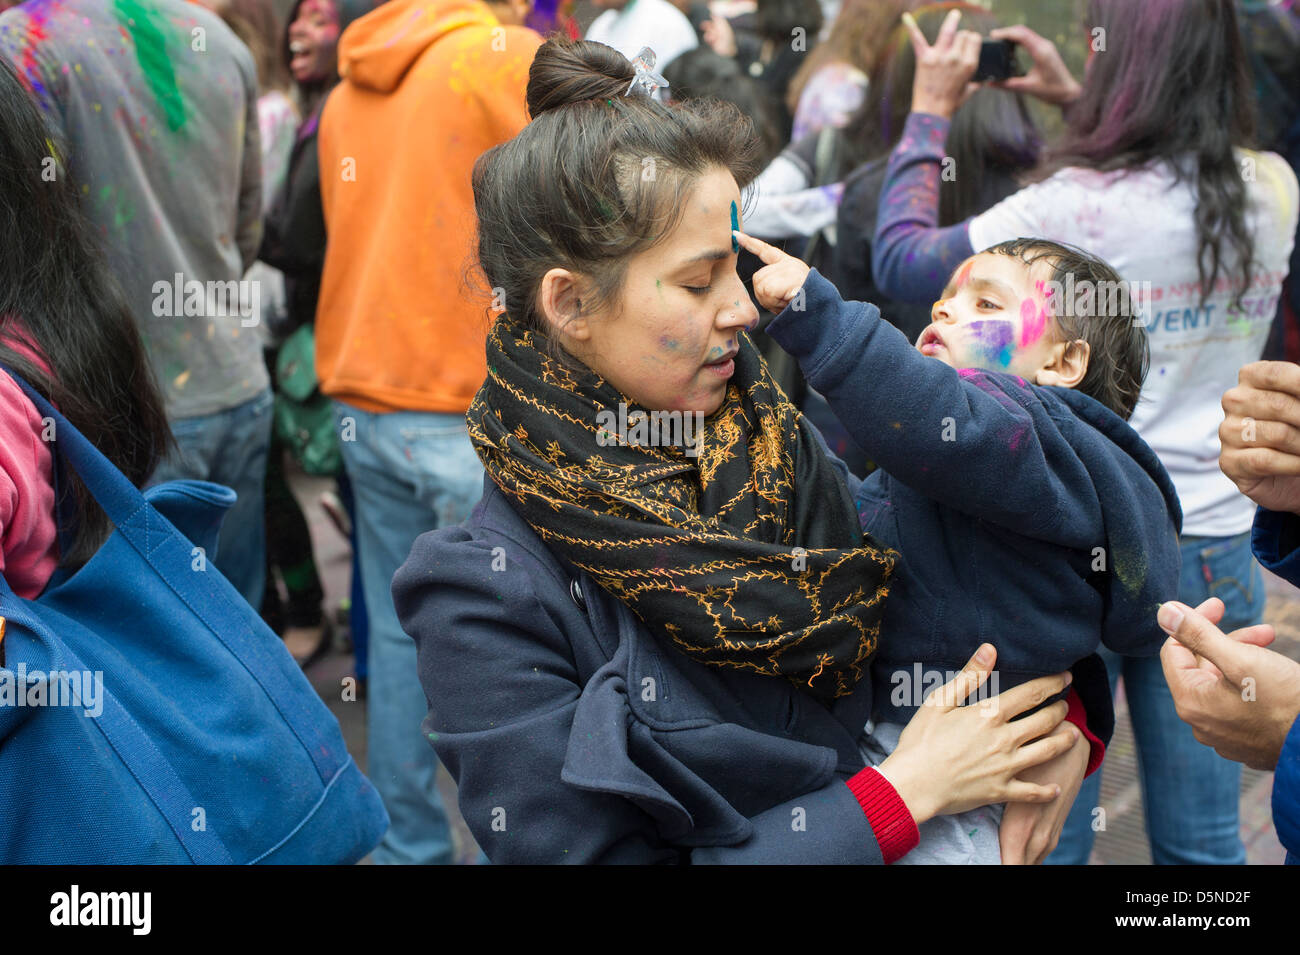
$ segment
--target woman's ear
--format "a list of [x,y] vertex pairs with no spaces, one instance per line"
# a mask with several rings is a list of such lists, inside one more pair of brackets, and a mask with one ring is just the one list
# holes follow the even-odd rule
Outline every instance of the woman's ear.
[[577,276],[568,270],[554,267],[543,276],[538,293],[540,312],[561,340],[567,339],[577,342],[584,342],[591,336],[586,317],[581,312],[580,291]]
[[1087,340],[1077,339],[1067,343],[1059,343],[1053,346],[1049,361],[1037,374],[1036,383],[1040,385],[1055,385],[1070,388],[1076,388],[1085,377],[1089,366],[1090,354],[1090,346]]

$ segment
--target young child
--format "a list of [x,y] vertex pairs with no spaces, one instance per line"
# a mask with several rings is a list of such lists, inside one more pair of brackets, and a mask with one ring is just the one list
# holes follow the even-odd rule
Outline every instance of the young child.
[[[863,530],[899,552],[896,581],[885,607],[881,645],[873,662],[874,725],[869,723],[863,753],[873,765],[890,752],[915,708],[986,640],[999,649],[996,693],[1040,675],[1064,671],[1104,646],[1124,655],[1154,655],[1166,638],[1155,622],[1158,605],[1177,593],[1181,510],[1173,484],[1154,453],[1128,424],[1145,376],[1149,359],[1144,326],[1134,318],[1118,275],[1105,263],[1077,249],[1040,239],[1020,239],[993,247],[966,260],[953,276],[914,347],[869,304],[842,301],[832,284],[804,263],[738,232],[737,240],[765,262],[752,283],[761,305],[779,314],[766,331],[798,361],[805,376],[879,467],[860,489],[857,500]],[[920,845],[903,862],[999,862],[996,806],[926,822]]]

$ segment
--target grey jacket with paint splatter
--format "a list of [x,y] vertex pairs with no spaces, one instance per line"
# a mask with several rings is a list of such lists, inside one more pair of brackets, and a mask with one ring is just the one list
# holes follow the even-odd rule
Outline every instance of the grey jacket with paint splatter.
[[254,260],[260,237],[260,169],[256,70],[249,51],[214,13],[184,0],[34,0],[0,14],[0,54],[10,60],[43,109],[59,152],[58,175],[71,174],[81,185],[87,211],[99,229],[102,244],[139,324],[172,419],[224,411],[255,397],[269,384],[255,327],[256,288],[234,286]]

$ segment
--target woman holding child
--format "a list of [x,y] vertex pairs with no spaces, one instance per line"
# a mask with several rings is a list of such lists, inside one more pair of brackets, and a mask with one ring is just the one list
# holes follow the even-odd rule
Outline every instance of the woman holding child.
[[[954,267],[975,252],[1020,236],[1039,236],[1080,247],[1107,262],[1132,288],[1147,290],[1132,316],[1148,330],[1152,364],[1131,422],[1167,468],[1183,505],[1182,575],[1175,598],[1194,606],[1213,596],[1225,601],[1224,631],[1259,623],[1265,601],[1260,573],[1251,556],[1249,532],[1255,509],[1218,470],[1220,396],[1237,381],[1238,369],[1259,358],[1269,331],[1297,224],[1297,179],[1279,155],[1251,151],[1254,105],[1232,0],[1091,0],[1086,25],[1092,50],[1082,86],[1069,73],[1052,43],[1022,25],[992,32],[1021,46],[1033,62],[1028,74],[1003,82],[1006,89],[1032,94],[1065,108],[1066,127],[1035,182],[979,215],[943,229],[937,226],[938,188],[951,116],[966,94],[979,57],[980,37],[951,16],[933,46],[913,27],[918,60],[911,112],[886,174],[873,242],[873,272],[884,293],[906,301],[932,302]],[[1240,768],[1199,743],[1177,716],[1157,658],[1103,655],[1114,679],[1123,674],[1139,750],[1147,824],[1155,863],[1226,864],[1246,861],[1237,826]],[[1052,862],[1086,863],[1094,835],[1091,815],[1099,800],[1099,779],[1093,776],[1082,792]]]
[[[484,496],[468,522],[421,536],[392,585],[398,615],[418,646],[420,677],[431,705],[424,732],[458,782],[462,814],[493,862],[891,862],[917,844],[917,826],[934,817],[1007,801],[1003,861],[1038,861],[1054,843],[1090,755],[1077,695],[1035,709],[1070,686],[1069,674],[1040,677],[991,698],[994,705],[964,706],[994,669],[996,650],[987,645],[910,721],[890,756],[868,769],[859,744],[872,710],[870,668],[896,557],[860,532],[852,479],[774,385],[747,334],[758,317],[736,272],[740,188],[749,181],[750,126],[735,110],[712,103],[663,107],[643,95],[631,63],[602,45],[551,40],[538,51],[527,90],[532,123],[513,140],[484,154],[474,173],[480,265],[507,305],[488,335],[488,377],[468,414],[470,433],[487,473]],[[690,448],[601,441],[597,418],[620,406],[704,414],[705,434]]]

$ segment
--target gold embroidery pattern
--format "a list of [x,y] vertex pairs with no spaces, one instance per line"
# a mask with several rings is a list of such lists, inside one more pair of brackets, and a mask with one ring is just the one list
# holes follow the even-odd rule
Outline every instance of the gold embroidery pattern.
[[630,401],[597,375],[549,356],[535,335],[501,316],[488,336],[488,375],[467,415],[470,436],[486,470],[552,550],[586,573],[684,653],[705,664],[788,678],[828,697],[850,693],[878,644],[880,619],[896,555],[862,535],[850,497],[800,415],[775,384],[748,336],[741,334],[735,374],[721,408],[706,420],[697,458],[688,457],[681,448],[618,443],[598,425],[598,414]]

